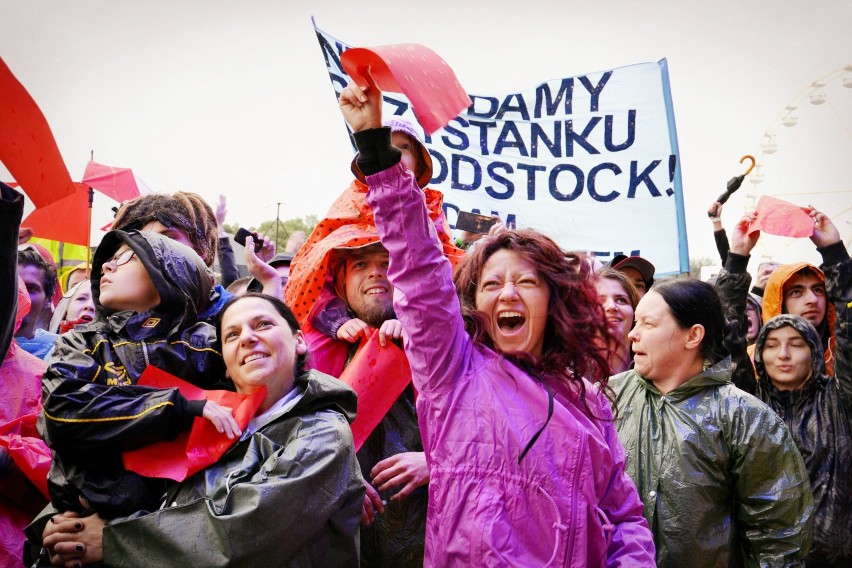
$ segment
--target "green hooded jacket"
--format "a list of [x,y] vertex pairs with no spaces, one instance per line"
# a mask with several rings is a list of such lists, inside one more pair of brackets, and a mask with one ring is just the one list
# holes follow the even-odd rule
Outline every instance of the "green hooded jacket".
[[726,358],[663,396],[652,383],[633,370],[615,376],[608,382],[616,393],[616,429],[627,454],[626,472],[633,478],[644,504],[644,512],[655,538],[658,566],[720,567],[731,566],[801,566],[811,543],[811,519],[814,503],[805,466],[785,424],[762,402],[732,385],[730,358]]
[[216,463],[175,486],[167,494],[168,507],[109,522],[103,533],[104,565],[119,567],[184,566],[210,567],[248,567],[357,566],[359,554],[358,533],[364,488],[349,424],[355,417],[356,395],[345,383],[317,371],[310,371],[296,380],[300,395],[268,413],[252,434],[245,436]]

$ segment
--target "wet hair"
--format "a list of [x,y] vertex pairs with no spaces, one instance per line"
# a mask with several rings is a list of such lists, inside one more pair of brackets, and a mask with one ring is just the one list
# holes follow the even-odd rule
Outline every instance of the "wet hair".
[[[287,322],[293,334],[302,331],[294,314],[286,304],[276,297],[261,293],[255,292],[248,292],[241,296],[236,296],[225,303],[219,313],[216,326],[217,330],[217,335],[218,351],[222,353],[222,323],[224,315],[228,309],[238,302],[247,298],[259,298],[265,300],[274,307],[276,312]],[[296,380],[306,372],[308,353],[297,355],[294,368]]]
[[621,285],[628,297],[634,311],[635,311],[640,299],[639,294],[632,282],[624,273],[618,270],[607,267],[604,267],[596,273],[598,279],[604,279],[615,280]]
[[486,317],[476,310],[476,294],[483,267],[491,256],[501,250],[514,251],[534,265],[549,291],[548,320],[545,328],[542,355],[538,362],[528,353],[503,354],[505,357],[533,376],[543,380],[552,380],[564,383],[571,391],[578,390],[583,406],[592,414],[587,405],[583,377],[600,384],[605,393],[608,389],[609,367],[607,361],[609,335],[604,314],[594,284],[573,270],[566,255],[554,241],[534,229],[507,230],[498,235],[483,238],[477,246],[465,256],[455,272],[454,281],[461,304],[466,330],[475,341],[499,351],[488,334]]
[[679,326],[685,330],[699,323],[704,329],[705,333],[700,346],[700,351],[704,358],[715,364],[728,354],[723,345],[723,341],[725,333],[725,323],[721,301],[713,286],[706,282],[694,279],[673,279],[656,283],[651,289],[662,297]]
[[140,230],[145,225],[153,221],[160,221],[163,225],[180,229],[187,235],[195,250],[208,266],[212,266],[216,256],[218,237],[218,227],[215,214],[209,204],[200,195],[189,192],[177,192],[172,195],[162,194],[146,195],[124,202],[118,211],[111,227],[112,229],[131,230]]
[[47,262],[43,256],[36,250],[32,248],[28,248],[18,252],[17,261],[19,267],[24,266],[34,266],[43,270],[43,277],[42,286],[45,292],[46,302],[51,302],[57,285],[57,272],[55,266]]

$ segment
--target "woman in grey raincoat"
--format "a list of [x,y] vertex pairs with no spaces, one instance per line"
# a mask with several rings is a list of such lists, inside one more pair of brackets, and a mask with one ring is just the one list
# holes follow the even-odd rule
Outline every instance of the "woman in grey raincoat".
[[800,566],[810,544],[810,527],[813,504],[805,466],[784,423],[765,404],[731,384],[731,361],[723,351],[724,323],[720,301],[710,284],[694,280],[673,280],[655,285],[640,301],[635,312],[636,325],[629,335],[634,353],[634,369],[613,377],[609,383],[616,393],[616,429],[627,454],[627,471],[635,482],[644,506],[644,514],[654,534],[659,566],[719,567],[724,566]]
[[217,463],[168,489],[165,508],[103,523],[97,515],[83,518],[58,514],[45,530],[44,541],[55,562],[102,562],[109,566],[356,566],[358,562],[358,529],[364,490],[349,425],[355,414],[356,395],[346,384],[316,371],[304,371],[307,346],[292,312],[281,302],[273,297],[252,293],[232,300],[222,310],[219,328],[225,365],[239,393],[250,394],[264,387],[268,394],[239,441]]

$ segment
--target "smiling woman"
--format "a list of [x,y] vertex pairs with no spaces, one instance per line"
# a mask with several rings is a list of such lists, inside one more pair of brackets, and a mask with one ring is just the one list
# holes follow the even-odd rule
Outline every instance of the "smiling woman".
[[44,543],[62,561],[102,562],[109,566],[354,566],[358,565],[358,527],[364,490],[348,422],[355,418],[356,394],[344,383],[316,371],[303,371],[307,347],[291,310],[274,297],[251,293],[228,302],[221,312],[219,328],[225,365],[238,391],[247,395],[265,387],[267,396],[239,440],[218,462],[167,490],[168,507],[104,523],[97,515],[80,519],[61,515],[47,527]]

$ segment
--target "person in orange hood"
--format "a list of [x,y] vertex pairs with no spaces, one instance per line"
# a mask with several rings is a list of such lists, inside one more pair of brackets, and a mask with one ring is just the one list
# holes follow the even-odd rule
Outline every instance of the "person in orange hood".
[[[762,315],[764,324],[777,315],[788,314],[801,316],[814,326],[819,333],[822,343],[826,347],[825,352],[826,373],[830,376],[834,375],[834,353],[836,342],[833,331],[836,315],[834,307],[827,300],[825,275],[821,269],[808,263],[801,262],[782,265],[772,274],[767,282],[764,294]],[[825,265],[835,264],[826,260]]]

